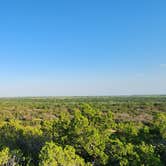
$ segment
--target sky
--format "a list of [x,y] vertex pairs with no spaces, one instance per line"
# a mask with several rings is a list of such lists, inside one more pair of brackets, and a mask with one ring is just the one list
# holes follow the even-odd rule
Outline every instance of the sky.
[[59,1],[53,0],[0,0],[0,97],[27,96],[80,96],[113,95],[166,94],[166,0],[101,0],[63,0]]

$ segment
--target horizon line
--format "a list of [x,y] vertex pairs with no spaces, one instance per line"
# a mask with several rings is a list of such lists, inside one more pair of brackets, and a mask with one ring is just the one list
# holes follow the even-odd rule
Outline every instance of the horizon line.
[[4,96],[0,97],[0,99],[9,98],[66,98],[70,97],[74,98],[79,97],[135,97],[133,96],[138,97],[147,97],[162,96],[166,96],[166,94],[123,94],[119,95],[60,95],[50,96],[52,95],[48,96],[50,95],[46,96],[36,96],[38,95],[34,96],[29,96],[31,95],[25,96]]

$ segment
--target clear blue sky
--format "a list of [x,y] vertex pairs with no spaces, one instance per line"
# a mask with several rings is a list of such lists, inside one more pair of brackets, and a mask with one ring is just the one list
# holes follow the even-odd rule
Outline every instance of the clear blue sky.
[[0,0],[0,96],[51,96],[84,95],[115,95],[138,94],[166,94],[166,0],[81,0],[63,0],[59,1],[53,0]]

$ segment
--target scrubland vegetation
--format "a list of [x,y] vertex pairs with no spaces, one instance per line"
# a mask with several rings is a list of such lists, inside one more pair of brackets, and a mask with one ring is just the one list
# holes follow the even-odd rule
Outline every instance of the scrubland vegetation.
[[11,165],[22,166],[127,166],[162,166],[166,165],[166,96],[133,96],[131,97],[100,97],[46,98],[22,98],[0,99],[0,165],[3,166]]

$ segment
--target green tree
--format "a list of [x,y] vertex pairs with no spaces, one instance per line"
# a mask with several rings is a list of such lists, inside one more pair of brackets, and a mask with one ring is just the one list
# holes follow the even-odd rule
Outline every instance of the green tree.
[[143,165],[159,166],[163,165],[161,161],[160,162],[160,158],[155,152],[155,147],[151,145],[148,145],[143,142],[141,142],[143,143],[137,146],[136,145],[136,149],[139,155],[140,160],[140,164]]
[[162,138],[166,139],[166,114],[162,113],[157,114],[154,118],[155,119],[154,122],[155,127],[158,129],[162,137]]
[[[40,155],[40,161],[39,166],[72,166],[85,166],[86,164],[82,158],[77,155],[76,156],[75,150],[74,148],[70,146],[66,146],[64,149],[61,147],[56,145],[55,143],[51,142],[50,143],[46,143],[46,144],[42,149]],[[89,163],[88,165],[90,165]]]
[[8,160],[10,159],[9,148],[5,147],[7,148],[3,148],[0,152],[0,165],[4,165],[7,164]]

